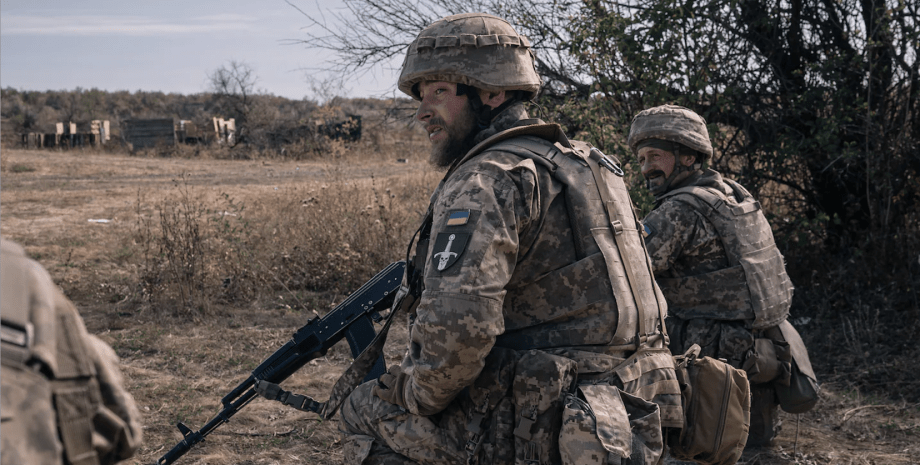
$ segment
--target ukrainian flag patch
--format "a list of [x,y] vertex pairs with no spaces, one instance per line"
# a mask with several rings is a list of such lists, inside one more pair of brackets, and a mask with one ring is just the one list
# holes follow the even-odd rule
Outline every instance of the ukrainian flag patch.
[[448,216],[446,226],[459,226],[467,224],[469,220],[470,216],[470,210],[461,210],[451,211]]

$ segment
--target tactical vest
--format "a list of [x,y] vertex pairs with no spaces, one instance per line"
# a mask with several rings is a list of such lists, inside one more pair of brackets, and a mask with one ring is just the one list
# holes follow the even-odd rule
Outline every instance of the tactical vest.
[[732,199],[718,189],[695,186],[678,188],[658,198],[658,204],[668,198],[679,196],[680,200],[689,204],[712,224],[720,238],[728,259],[729,267],[700,275],[675,278],[659,278],[658,283],[668,302],[672,313],[682,318],[706,318],[722,320],[753,320],[753,329],[763,329],[775,326],[785,320],[788,315],[793,291],[793,286],[785,270],[783,258],[775,244],[771,228],[761,210],[760,203],[738,183],[725,179],[734,192]]
[[[497,134],[477,145],[447,173],[446,180],[456,167],[484,152],[495,150],[513,154],[545,167],[565,188],[564,198],[579,260],[540,277],[537,281],[516,289],[509,289],[504,301],[505,333],[498,337],[496,346],[514,349],[543,349],[563,346],[604,345],[611,351],[631,352],[641,347],[665,347],[668,341],[662,322],[667,309],[664,297],[652,277],[650,261],[619,166],[599,151],[582,142],[570,142],[555,123],[515,127]],[[594,333],[587,336],[583,330],[568,331],[562,317],[581,311],[590,318],[608,319],[616,315],[616,332],[613,336]],[[414,263],[422,276],[421,267],[428,261],[417,253],[428,250],[427,236],[430,232],[432,217],[430,210],[423,225]],[[554,282],[579,283],[562,288],[566,294],[547,296],[535,290],[548,288]],[[528,312],[526,323],[515,319],[515,312],[509,307],[513,302],[527,304]],[[616,308],[604,308],[603,303],[614,300]]]
[[[95,369],[83,338],[85,331],[76,311],[54,285],[47,273],[36,263],[26,258],[21,247],[3,240],[3,258],[0,279],[2,283],[2,349],[0,353],[4,370],[2,378],[4,424],[28,434],[11,447],[7,447],[18,433],[4,429],[4,464],[16,454],[24,461],[19,463],[60,463],[62,456],[66,463],[74,465],[97,465],[99,461],[93,442],[93,419],[102,400]],[[50,337],[54,343],[43,344]],[[47,455],[53,451],[54,460]]]

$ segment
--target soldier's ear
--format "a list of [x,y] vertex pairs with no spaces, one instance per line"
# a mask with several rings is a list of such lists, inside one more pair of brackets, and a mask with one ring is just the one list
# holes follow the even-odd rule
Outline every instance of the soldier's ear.
[[680,163],[684,166],[692,166],[697,164],[697,157],[696,153],[689,154],[681,153],[680,158]]

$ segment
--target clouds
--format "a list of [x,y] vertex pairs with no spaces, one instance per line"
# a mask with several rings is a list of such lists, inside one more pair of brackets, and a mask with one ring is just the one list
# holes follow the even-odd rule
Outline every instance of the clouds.
[[130,16],[56,15],[14,14],[0,15],[0,35],[5,36],[25,35],[52,36],[142,36],[183,35],[221,33],[240,33],[253,32],[256,28],[257,17],[238,14],[222,14],[192,17],[165,18],[161,17]]

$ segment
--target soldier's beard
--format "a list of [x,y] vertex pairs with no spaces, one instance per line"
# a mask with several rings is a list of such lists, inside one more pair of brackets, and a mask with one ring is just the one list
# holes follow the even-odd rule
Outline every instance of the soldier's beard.
[[475,146],[474,139],[478,131],[474,114],[470,106],[464,106],[464,112],[455,119],[453,125],[448,126],[443,119],[437,117],[432,119],[429,124],[438,125],[445,128],[448,136],[443,140],[432,144],[429,159],[429,163],[438,168],[445,168],[449,166]]

